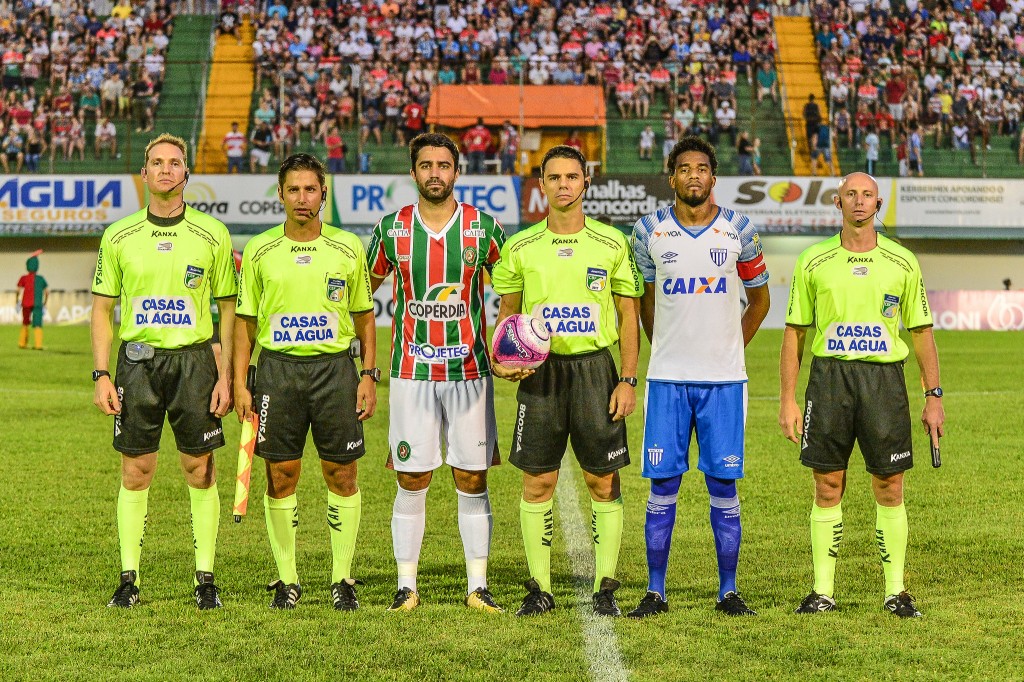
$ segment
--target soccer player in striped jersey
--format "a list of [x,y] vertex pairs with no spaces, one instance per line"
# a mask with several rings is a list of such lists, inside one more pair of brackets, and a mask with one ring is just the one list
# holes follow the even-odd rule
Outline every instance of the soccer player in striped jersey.
[[689,443],[695,429],[699,450],[698,469],[703,472],[710,497],[710,520],[715,540],[720,584],[716,609],[730,615],[755,615],[740,596],[735,583],[741,535],[740,510],[735,481],[743,476],[746,399],[745,345],[752,339],[769,310],[768,276],[756,230],[747,217],[716,205],[710,197],[716,180],[717,160],[714,147],[697,137],[686,137],[676,144],[669,157],[670,185],[676,194],[674,204],[641,218],[634,227],[633,250],[645,283],[639,316],[652,347],[646,390],[643,476],[652,480],[645,525],[649,581],[648,592],[628,617],[641,618],[668,611],[665,580],[681,476],[689,469]]
[[493,524],[487,486],[487,470],[497,459],[493,387],[486,341],[483,288],[484,274],[499,259],[505,233],[493,217],[468,204],[457,201],[452,192],[459,173],[459,151],[454,142],[442,134],[422,134],[410,142],[411,176],[419,191],[419,201],[385,217],[375,227],[368,251],[371,285],[375,291],[388,275],[394,275],[394,312],[390,395],[389,464],[397,471],[398,487],[392,517],[393,546],[398,570],[398,590],[390,610],[412,610],[419,604],[417,573],[426,517],[426,497],[433,471],[442,465],[442,447],[452,471],[458,495],[458,520],[466,560],[468,584],[466,606],[487,612],[501,612],[488,589],[486,573]]

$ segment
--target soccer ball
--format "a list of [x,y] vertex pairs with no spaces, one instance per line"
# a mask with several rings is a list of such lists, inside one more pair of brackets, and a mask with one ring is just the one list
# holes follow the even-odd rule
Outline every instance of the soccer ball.
[[550,350],[550,332],[541,320],[526,314],[513,314],[506,318],[496,327],[492,341],[492,352],[494,360],[507,367],[523,369],[533,369],[541,365],[547,358]]

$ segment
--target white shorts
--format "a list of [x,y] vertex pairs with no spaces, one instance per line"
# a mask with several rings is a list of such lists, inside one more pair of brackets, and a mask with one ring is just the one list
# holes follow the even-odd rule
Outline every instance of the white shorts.
[[250,153],[251,157],[256,161],[257,165],[264,167],[268,166],[271,155],[269,151],[257,149],[252,149]]
[[468,381],[435,381],[392,378],[390,382],[389,409],[390,413],[389,444],[390,449],[389,466],[397,471],[413,473],[432,471],[442,465],[442,446],[445,451],[447,464],[455,468],[471,471],[485,470],[498,463],[493,379],[488,376]]

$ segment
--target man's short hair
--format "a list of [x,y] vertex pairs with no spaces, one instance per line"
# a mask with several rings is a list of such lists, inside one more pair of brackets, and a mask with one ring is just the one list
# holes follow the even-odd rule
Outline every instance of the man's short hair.
[[411,167],[415,169],[419,152],[426,147],[435,147],[447,149],[451,153],[456,168],[459,168],[460,153],[458,147],[448,136],[438,133],[424,133],[418,135],[411,140],[410,145],[410,155]]
[[279,188],[283,188],[285,179],[288,173],[294,171],[311,171],[315,173],[322,188],[326,185],[326,174],[324,166],[315,156],[305,153],[298,153],[290,156],[281,164],[278,173],[278,180]]
[[158,136],[149,142],[145,148],[144,155],[144,165],[148,164],[148,157],[152,148],[160,144],[170,144],[178,148],[182,153],[185,165],[188,166],[187,149],[187,144],[184,139],[173,135],[169,133],[163,133]]
[[668,158],[668,170],[670,175],[674,173],[677,160],[684,153],[693,151],[705,154],[708,158],[710,163],[712,175],[717,175],[718,162],[716,153],[714,147],[708,142],[701,138],[694,136],[686,136],[679,140],[673,147]]
[[541,175],[543,176],[546,165],[550,160],[557,158],[563,158],[578,161],[585,176],[589,175],[587,163],[585,156],[575,147],[567,145],[557,145],[550,148],[545,154],[542,160],[541,167]]

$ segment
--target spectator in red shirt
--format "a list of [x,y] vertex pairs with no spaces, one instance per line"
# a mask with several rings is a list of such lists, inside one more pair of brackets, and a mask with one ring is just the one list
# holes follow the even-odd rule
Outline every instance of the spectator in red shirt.
[[885,98],[890,113],[895,121],[899,122],[903,120],[903,101],[907,91],[907,86],[906,82],[901,74],[896,74],[890,78],[885,87]]
[[346,161],[346,157],[347,147],[340,134],[336,125],[332,125],[325,138],[325,144],[327,152],[327,171],[333,175],[347,172]]
[[562,144],[564,145],[572,147],[580,151],[585,157],[586,153],[584,149],[584,143],[577,129],[572,129],[567,137]]
[[486,154],[491,145],[492,139],[491,133],[485,125],[482,118],[478,118],[477,123],[464,134],[462,142],[467,151],[468,165],[467,173],[472,174],[482,174],[484,170],[484,162]]
[[425,111],[422,105],[415,100],[410,99],[402,111],[402,128],[399,132],[399,143],[404,145],[418,135],[423,132],[424,124]]

